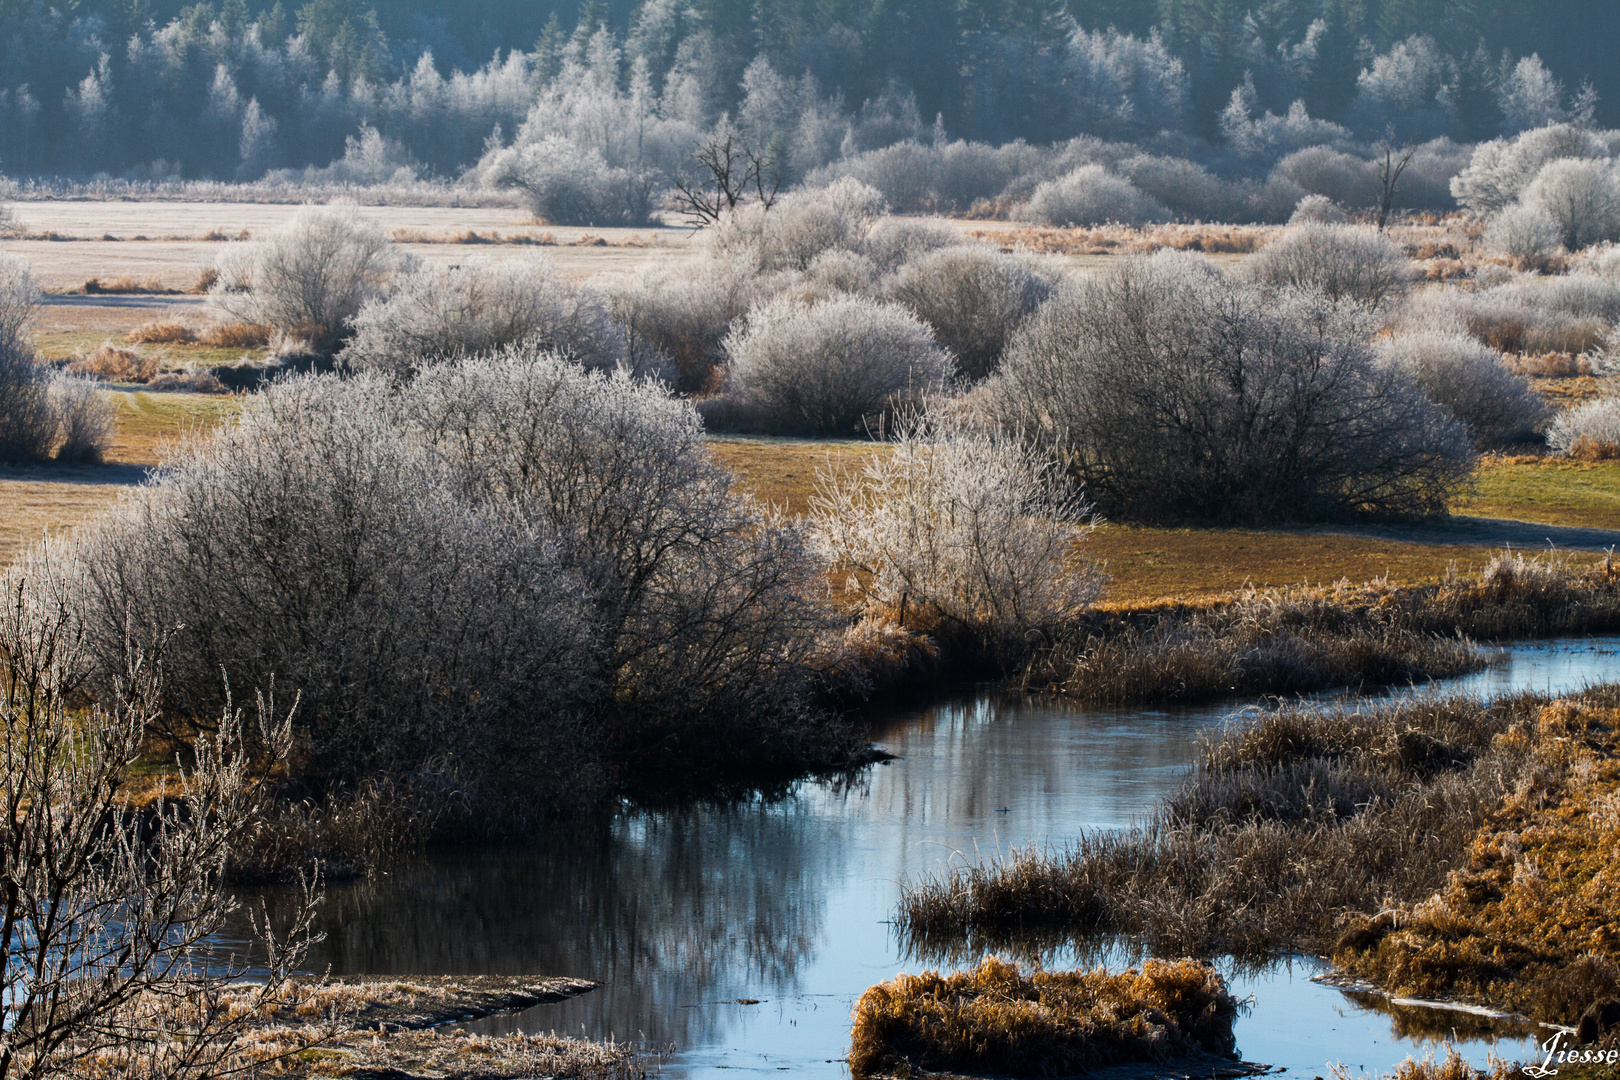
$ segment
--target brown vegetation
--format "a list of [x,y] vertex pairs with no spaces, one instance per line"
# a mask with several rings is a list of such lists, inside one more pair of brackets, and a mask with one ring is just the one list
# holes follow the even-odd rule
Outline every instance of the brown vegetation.
[[1555,702],[1519,719],[1493,737],[1492,756],[1521,763],[1502,801],[1493,808],[1467,846],[1465,858],[1438,893],[1425,899],[1405,893],[1406,903],[1354,922],[1337,941],[1334,962],[1402,996],[1461,998],[1523,1012],[1538,1020],[1582,1026],[1582,1039],[1620,1046],[1620,1016],[1607,1017],[1602,1008],[1611,1001],[1620,1013],[1620,692],[1611,686]]
[[112,382],[124,382],[145,383],[158,375],[162,369],[163,359],[157,356],[144,355],[106,344],[92,354],[75,359],[69,365],[69,369],[76,374],[86,375]]
[[169,287],[155,277],[142,280],[127,276],[121,276],[115,279],[103,280],[97,277],[90,278],[85,281],[81,291],[87,295],[114,295],[145,294],[168,295],[179,294],[182,290]]
[[1015,965],[987,956],[975,970],[953,974],[903,975],[868,989],[856,1003],[849,1066],[853,1078],[921,1070],[990,1073],[1006,1076],[1069,1075],[1124,1062],[1154,1062],[1206,1055],[1235,1056],[1232,1028],[1240,1007],[1214,969],[1194,961],[1149,960],[1140,968],[1112,975],[1104,970],[1024,973]]
[[1342,685],[1401,683],[1462,674],[1481,662],[1467,638],[1496,639],[1602,632],[1620,627],[1620,580],[1609,561],[1591,567],[1559,555],[1532,559],[1504,554],[1491,561],[1476,579],[1455,575],[1437,584],[1400,588],[1381,583],[1254,592],[1206,609],[1171,608],[1150,614],[1111,616],[1080,627],[1029,662],[1025,684],[1094,702],[1207,699],[1257,693],[1295,693]]
[[1064,255],[1099,255],[1145,253],[1167,248],[1215,254],[1250,254],[1259,249],[1279,231],[1275,227],[1186,224],[1140,226],[1104,225],[1073,228],[1030,228],[974,230],[968,234],[975,239],[998,245],[1005,249]]
[[196,341],[196,333],[192,328],[183,322],[171,319],[159,319],[139,325],[125,335],[125,343],[130,344],[189,344]]
[[199,344],[220,348],[258,348],[268,346],[271,336],[270,328],[260,325],[238,322],[218,322],[210,325],[197,334],[196,340]]
[[1568,378],[1594,375],[1594,368],[1588,356],[1562,352],[1546,352],[1537,354],[1524,353],[1505,356],[1502,360],[1503,365],[1511,372],[1522,375],[1549,378]]

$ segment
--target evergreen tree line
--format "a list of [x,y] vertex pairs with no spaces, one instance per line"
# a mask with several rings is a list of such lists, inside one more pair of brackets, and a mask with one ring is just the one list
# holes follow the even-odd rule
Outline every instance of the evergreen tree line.
[[[770,135],[795,145],[777,156],[803,173],[848,154],[908,139],[1053,142],[1081,135],[1143,140],[1218,164],[1253,162],[1254,141],[1279,125],[1331,124],[1361,139],[1478,141],[1562,120],[1605,123],[1620,75],[1601,61],[1620,36],[1620,10],[1599,0],[590,0],[462,0],[403,0],[369,8],[363,0],[219,0],[184,6],[164,0],[0,0],[0,169],[12,175],[256,179],[275,169],[328,168],[327,179],[373,183],[408,176],[456,177],[525,128],[529,143],[554,135],[595,150],[616,167],[649,161],[641,147],[623,162],[606,143],[711,130],[719,119],[772,114]],[[633,131],[544,131],[563,100],[572,127],[631,117]]]

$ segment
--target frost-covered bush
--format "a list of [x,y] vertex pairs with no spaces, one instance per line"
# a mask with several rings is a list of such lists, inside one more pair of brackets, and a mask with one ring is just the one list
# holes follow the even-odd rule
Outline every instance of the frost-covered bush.
[[1524,377],[1511,373],[1500,363],[1500,354],[1461,333],[1439,329],[1392,334],[1377,344],[1381,361],[1397,366],[1415,378],[1432,400],[1450,410],[1466,426],[1480,447],[1493,447],[1537,440],[1548,419],[1548,408]]
[[872,226],[888,210],[880,192],[849,177],[824,188],[793,193],[769,209],[756,202],[727,213],[721,222],[703,233],[707,253],[724,262],[745,265],[758,274],[784,270],[805,270],[818,255],[832,249],[859,250]]
[[600,152],[553,135],[536,142],[516,145],[497,152],[482,165],[484,182],[491,187],[517,190],[535,216],[552,225],[633,226],[645,224],[655,205],[660,184],[654,175],[610,165]]
[[1376,306],[1398,299],[1410,287],[1412,271],[1403,249],[1373,228],[1343,225],[1307,224],[1292,226],[1248,260],[1242,269],[1251,280],[1272,288],[1297,287],[1314,288],[1335,301],[1347,301]]
[[1620,189],[1613,167],[1608,161],[1588,159],[1559,159],[1545,165],[1521,195],[1523,203],[1546,213],[1556,225],[1560,241],[1566,249],[1572,252],[1596,242],[1620,239]]
[[1308,193],[1324,195],[1340,206],[1357,209],[1377,204],[1380,187],[1376,167],[1364,159],[1323,146],[1315,146],[1298,151],[1282,159],[1273,170],[1273,176],[1290,181]]
[[1480,217],[1493,214],[1514,203],[1548,163],[1564,158],[1587,159],[1606,159],[1611,156],[1609,148],[1599,136],[1583,127],[1567,124],[1555,124],[1523,132],[1514,138],[1489,141],[1476,147],[1468,166],[1452,180],[1451,189],[1458,203]]
[[1085,530],[1090,512],[1054,460],[1007,434],[974,430],[914,414],[896,423],[888,453],[865,455],[860,470],[820,472],[812,509],[815,542],[835,571],[845,572],[870,617],[1011,656],[1022,654],[1031,631],[1052,631],[1071,622],[1100,594],[1101,575],[1094,565],[1074,560],[1072,549]]
[[1483,245],[1488,252],[1513,259],[1522,265],[1533,265],[1544,261],[1560,249],[1560,231],[1557,223],[1550,214],[1539,206],[1516,203],[1505,208],[1492,218],[1483,237]]
[[1085,165],[1055,180],[1045,182],[1036,187],[1023,211],[1023,216],[1034,223],[1055,226],[1079,226],[1109,223],[1132,224],[1168,220],[1172,215],[1166,207],[1138,190],[1131,182],[1110,173],[1100,165]]
[[89,643],[105,673],[116,673],[129,648],[149,652],[163,640],[171,717],[208,716],[226,675],[238,695],[270,684],[300,692],[298,773],[308,781],[335,785],[378,774],[444,774],[474,795],[498,795],[519,816],[600,793],[609,773],[679,767],[682,777],[713,777],[738,758],[790,758],[813,741],[814,717],[802,704],[802,657],[825,624],[811,585],[817,573],[797,527],[769,517],[732,490],[732,478],[709,459],[694,410],[654,385],[595,374],[553,354],[511,350],[430,368],[403,385],[374,374],[282,380],[251,400],[240,420],[183,449],[154,478],[76,540],[62,572],[79,599]]
[[362,217],[354,207],[328,208],[309,206],[301,210],[288,224],[262,240],[233,243],[216,260],[218,278],[209,295],[209,305],[228,320],[270,327],[322,353],[334,350],[347,337],[353,321],[365,303],[381,295],[393,274],[406,264],[375,220]]
[[1116,168],[1118,174],[1128,180],[1144,195],[1167,208],[1175,216],[1186,220],[1227,221],[1243,216],[1242,199],[1237,188],[1215,176],[1202,166],[1185,158],[1144,154],[1138,154],[1121,161]]
[[1350,219],[1347,213],[1327,196],[1319,194],[1313,194],[1300,199],[1289,219],[1289,225],[1313,224],[1338,225],[1348,224]]
[[1578,355],[1601,345],[1611,325],[1620,318],[1620,282],[1607,276],[1584,272],[1555,276],[1513,273],[1503,269],[1497,281],[1482,273],[1480,286],[1473,289],[1445,288],[1426,289],[1413,295],[1395,316],[1399,328],[1411,330],[1458,327],[1498,352],[1540,354],[1552,352]]
[[507,345],[524,344],[569,356],[589,369],[610,370],[631,366],[631,352],[625,328],[615,320],[606,296],[559,275],[548,259],[536,258],[488,263],[471,263],[450,269],[422,268],[399,278],[387,297],[368,301],[355,319],[353,336],[339,355],[340,362],[356,370],[375,370],[404,378],[435,362],[488,352]]
[[968,243],[961,233],[947,226],[899,218],[887,218],[874,225],[865,236],[863,252],[882,273],[893,273],[906,264],[929,253]]
[[96,393],[93,383],[38,364],[26,329],[38,299],[38,289],[27,262],[16,256],[0,255],[0,464],[35,462],[54,457],[69,463],[99,463],[112,432],[112,407]]
[[1620,397],[1606,396],[1565,409],[1552,422],[1547,433],[1547,443],[1556,454],[1610,458],[1620,457]]
[[717,371],[724,360],[723,342],[734,321],[740,318],[765,295],[768,284],[746,264],[709,259],[694,265],[671,267],[652,264],[625,283],[610,286],[610,300],[617,319],[628,328],[631,345],[669,358],[674,368],[674,387],[684,394],[699,394],[716,390]]
[[993,372],[1013,332],[1049,296],[1050,286],[1016,259],[983,245],[966,245],[938,250],[906,265],[897,275],[888,294],[933,328],[935,340],[954,355],[959,375],[977,381]]
[[928,326],[901,306],[844,296],[806,305],[784,296],[753,310],[727,338],[726,394],[754,424],[766,430],[800,434],[856,434],[865,419],[905,405],[940,390],[954,373],[951,357],[938,347]]
[[1012,343],[998,375],[988,385],[988,406],[1011,430],[1021,430],[1059,454],[1104,513],[1153,520],[1200,518],[1246,521],[1317,520],[1352,514],[1429,514],[1443,512],[1446,499],[1473,469],[1473,456],[1465,429],[1402,372],[1375,363],[1362,308],[1326,304],[1313,293],[1271,293],[1230,277],[1202,257],[1163,251],[1151,257],[1125,257],[1115,268],[1076,280],[1040,310]]

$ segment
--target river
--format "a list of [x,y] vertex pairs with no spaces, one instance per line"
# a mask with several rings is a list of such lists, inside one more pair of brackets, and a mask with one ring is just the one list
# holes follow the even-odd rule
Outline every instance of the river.
[[[1012,844],[1060,844],[1084,830],[1123,827],[1179,783],[1203,728],[1225,722],[1243,707],[1097,709],[983,689],[889,715],[873,730],[877,743],[896,756],[854,783],[803,782],[785,798],[653,812],[627,807],[606,822],[520,849],[445,854],[361,883],[330,887],[321,922],[327,937],[310,959],[311,970],[377,975],[422,973],[567,975],[600,980],[602,988],[572,1001],[471,1024],[481,1031],[537,1030],[634,1040],[674,1049],[664,1075],[685,1080],[751,1073],[847,1078],[844,1063],[852,1003],[868,985],[931,964],[906,954],[890,921],[903,883]],[[1235,1030],[1242,1055],[1307,1077],[1326,1076],[1329,1062],[1375,1073],[1437,1048],[1436,1034],[1445,1033],[1471,1061],[1532,1055],[1532,1031],[1485,1024],[1467,1014],[1433,1010],[1379,1011],[1377,1000],[1310,982],[1319,964],[1302,957],[1258,973],[1227,970],[1236,994],[1253,1000]],[[1501,650],[1489,670],[1441,685],[1445,691],[1492,695],[1519,689],[1562,691],[1613,678],[1620,637],[1524,644]],[[1069,960],[1061,949],[1044,957],[1050,967]]]

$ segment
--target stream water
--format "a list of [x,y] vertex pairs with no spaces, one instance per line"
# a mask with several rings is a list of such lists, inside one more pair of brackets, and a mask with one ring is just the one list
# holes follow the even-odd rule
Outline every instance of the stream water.
[[[857,784],[800,783],[786,799],[651,813],[627,808],[606,823],[529,848],[447,855],[352,886],[331,887],[322,920],[327,937],[310,961],[311,969],[360,974],[556,974],[599,979],[603,987],[578,999],[469,1025],[484,1031],[537,1030],[634,1040],[675,1049],[665,1075],[686,1080],[746,1072],[844,1078],[851,1006],[863,989],[900,971],[935,966],[929,959],[905,955],[891,919],[903,882],[1011,844],[1060,844],[1084,830],[1122,827],[1144,812],[1186,772],[1200,729],[1229,719],[1240,707],[1105,710],[984,691],[890,716],[873,735],[897,760],[874,768]],[[1316,1078],[1333,1062],[1373,1073],[1434,1049],[1443,1036],[1478,1065],[1490,1054],[1527,1057],[1535,1031],[1493,1025],[1451,1010],[1399,1009],[1309,981],[1317,962],[1304,958],[1257,973],[1230,971],[1233,989],[1253,1003],[1236,1028],[1244,1057]],[[1492,695],[1522,688],[1557,692],[1615,677],[1620,638],[1592,638],[1517,646],[1503,650],[1489,670],[1444,684],[1444,690]],[[1050,967],[1074,960],[1059,950],[1044,957]]]

